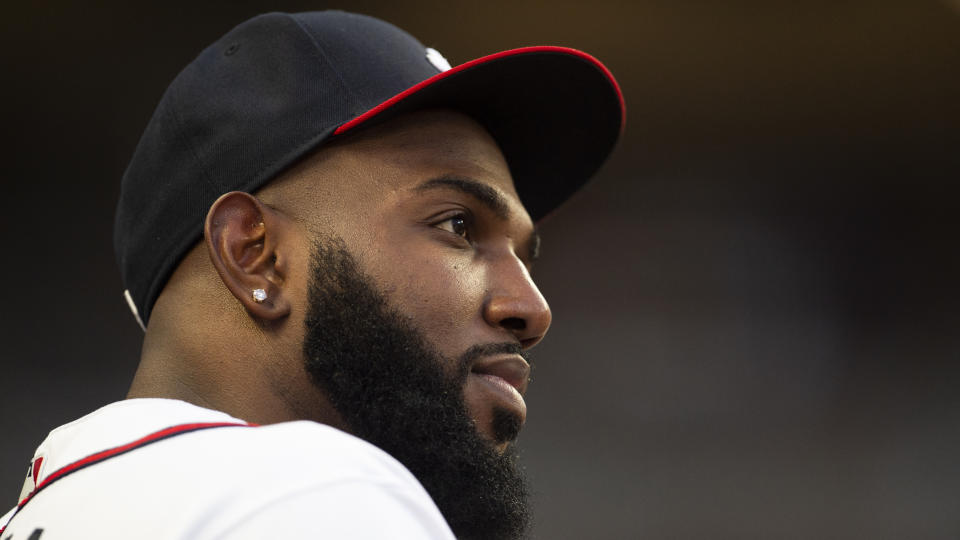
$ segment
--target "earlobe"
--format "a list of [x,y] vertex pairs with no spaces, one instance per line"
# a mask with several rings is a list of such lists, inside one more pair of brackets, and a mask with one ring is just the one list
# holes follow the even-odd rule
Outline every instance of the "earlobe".
[[282,243],[285,218],[278,212],[265,205],[252,195],[241,192],[231,192],[223,195],[215,201],[208,212],[205,224],[204,239],[212,262],[225,286],[253,317],[266,320],[277,320],[289,315],[290,305],[284,285],[286,274],[283,257],[279,255]]

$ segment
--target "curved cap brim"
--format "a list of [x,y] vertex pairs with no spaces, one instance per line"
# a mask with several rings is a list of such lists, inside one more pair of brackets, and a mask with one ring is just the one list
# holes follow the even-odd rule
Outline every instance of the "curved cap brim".
[[336,129],[333,136],[344,135],[407,112],[429,108],[452,108],[468,114],[482,124],[497,141],[510,167],[519,196],[533,220],[539,221],[579,189],[599,168],[613,149],[625,123],[625,106],[619,86],[609,70],[595,58],[581,51],[564,47],[538,46],[510,50],[479,58],[444,71],[386,100]]

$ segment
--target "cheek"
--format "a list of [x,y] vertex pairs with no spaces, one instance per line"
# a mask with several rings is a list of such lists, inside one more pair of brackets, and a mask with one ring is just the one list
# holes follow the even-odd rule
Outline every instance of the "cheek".
[[303,342],[304,330],[304,323],[309,306],[309,285],[311,277],[310,256],[313,246],[308,238],[301,238],[296,240],[290,252],[286,252],[281,255],[282,259],[278,264],[283,264],[283,287],[291,306],[290,317],[287,325],[293,336],[291,350],[299,350]]
[[404,248],[399,243],[378,252],[375,277],[395,308],[411,318],[417,327],[445,354],[459,353],[462,346],[461,341],[465,341],[464,331],[481,319],[483,288],[481,276],[469,262],[469,253],[423,243]]

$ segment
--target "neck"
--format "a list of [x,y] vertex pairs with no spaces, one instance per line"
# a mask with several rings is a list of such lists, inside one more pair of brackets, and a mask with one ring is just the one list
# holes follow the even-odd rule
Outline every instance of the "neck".
[[348,431],[340,416],[323,393],[311,383],[304,369],[283,364],[301,362],[300,357],[288,359],[278,352],[271,354],[259,354],[255,351],[238,349],[233,342],[233,352],[226,354],[211,340],[199,340],[205,347],[189,347],[189,339],[162,338],[151,325],[146,334],[140,363],[127,396],[128,399],[150,397],[177,399],[203,407],[220,411],[253,423],[266,424],[297,420],[312,420]]

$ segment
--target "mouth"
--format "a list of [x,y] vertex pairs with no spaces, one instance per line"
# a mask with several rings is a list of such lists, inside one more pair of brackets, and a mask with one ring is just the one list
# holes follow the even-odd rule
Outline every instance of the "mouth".
[[[470,387],[467,391],[473,393],[475,398],[483,403],[484,416],[490,415],[490,423],[494,424],[492,417],[498,414],[506,413],[515,419],[518,426],[523,424],[526,416],[526,406],[523,396],[529,382],[530,366],[520,355],[515,354],[489,356],[478,360],[471,366],[469,375]],[[499,434],[496,426],[492,425],[490,434],[495,441],[502,442],[503,434]],[[515,432],[509,438],[515,437]]]
[[471,366],[471,375],[477,375],[501,387],[505,392],[519,395],[520,399],[525,392],[529,381],[530,367],[524,358],[517,354],[506,354],[487,357],[477,361]]

